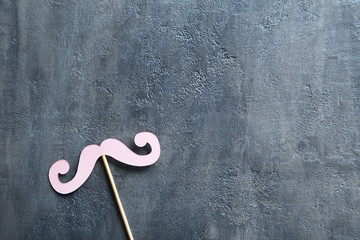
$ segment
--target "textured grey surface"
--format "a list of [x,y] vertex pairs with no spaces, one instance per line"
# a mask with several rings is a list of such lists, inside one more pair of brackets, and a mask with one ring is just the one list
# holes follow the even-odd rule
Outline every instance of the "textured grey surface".
[[105,138],[114,137],[131,146],[136,132],[153,131],[159,138],[163,152],[158,162],[149,168],[131,168],[109,160],[135,239],[360,239],[360,69],[360,0],[330,1],[234,1],[166,1],[64,1],[44,0],[22,1],[0,0],[0,7],[0,105],[0,239],[127,239],[103,165],[100,160],[87,182],[77,191],[69,195],[58,195],[48,182],[48,170],[56,160],[67,159],[71,165],[70,173],[62,179],[69,180],[74,176],[81,150],[89,144],[100,144]]

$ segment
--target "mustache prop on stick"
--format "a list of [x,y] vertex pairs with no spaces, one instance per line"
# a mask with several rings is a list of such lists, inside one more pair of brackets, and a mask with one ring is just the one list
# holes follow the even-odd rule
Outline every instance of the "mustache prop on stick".
[[100,156],[102,157],[112,187],[129,237],[132,240],[133,238],[128,222],[119,197],[110,169],[105,155],[110,156],[118,161],[128,165],[140,167],[152,165],[157,161],[160,155],[160,144],[157,138],[154,134],[147,132],[141,132],[136,135],[134,141],[138,147],[143,147],[148,143],[151,147],[151,152],[147,155],[139,155],[130,150],[125,144],[116,139],[107,139],[102,142],[100,146],[96,145],[90,145],[84,148],[81,153],[76,174],[73,179],[66,183],[61,182],[59,178],[59,174],[65,175],[70,169],[69,163],[65,160],[59,160],[52,165],[49,171],[49,179],[54,190],[62,194],[67,194],[76,190],[87,180]]

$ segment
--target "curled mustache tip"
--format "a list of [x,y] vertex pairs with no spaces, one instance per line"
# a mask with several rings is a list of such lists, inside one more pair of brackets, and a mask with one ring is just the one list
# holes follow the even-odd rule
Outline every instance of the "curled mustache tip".
[[56,165],[57,163],[57,167],[59,174],[65,175],[63,174],[65,174],[70,170],[70,166],[68,162],[69,161],[64,160],[60,160],[55,163]]

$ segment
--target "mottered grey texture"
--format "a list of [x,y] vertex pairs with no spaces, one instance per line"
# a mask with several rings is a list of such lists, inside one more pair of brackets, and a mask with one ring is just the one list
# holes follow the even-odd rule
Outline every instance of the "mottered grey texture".
[[85,184],[72,194],[60,195],[53,190],[48,180],[49,167],[58,159],[67,159],[71,165],[70,172],[61,179],[68,182],[74,176],[81,150],[89,144],[99,144],[106,138],[117,138],[139,154],[147,152],[134,147],[133,138],[138,132],[147,131],[155,133],[159,138],[162,150],[160,158],[155,165],[144,168],[129,167],[108,159],[135,239],[360,239],[360,65],[360,0],[300,1],[293,0],[257,1],[197,1],[193,0],[177,1],[159,0],[109,1],[1,0],[0,5],[0,105],[0,239],[126,239],[126,233],[101,159]]

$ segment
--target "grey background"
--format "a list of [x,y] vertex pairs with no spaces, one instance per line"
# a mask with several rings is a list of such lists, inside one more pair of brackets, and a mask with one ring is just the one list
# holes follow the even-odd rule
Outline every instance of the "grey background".
[[66,158],[71,164],[70,173],[61,179],[68,181],[74,176],[81,150],[89,144],[100,144],[105,138],[115,137],[134,149],[133,138],[140,131],[150,131],[157,135],[161,144],[161,157],[155,165],[145,168],[128,167],[110,159],[110,165],[135,239],[360,239],[360,143],[359,139],[360,109],[360,0],[329,1],[239,1],[231,0],[137,1],[66,1],[44,0],[22,1],[0,0],[0,27],[0,105],[0,239],[127,239],[102,162],[98,161],[91,176],[81,188],[69,195],[58,195],[48,182],[48,170],[55,161]]

